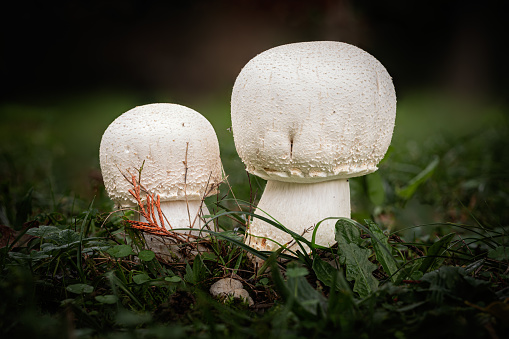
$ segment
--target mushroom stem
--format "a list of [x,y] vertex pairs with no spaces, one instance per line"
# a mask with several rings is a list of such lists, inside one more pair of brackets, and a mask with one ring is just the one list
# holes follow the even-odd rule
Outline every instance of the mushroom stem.
[[[199,230],[202,228],[205,223],[203,216],[210,214],[205,204],[200,200],[190,200],[186,201],[182,200],[174,200],[172,201],[165,201],[160,203],[161,211],[163,213],[164,225],[167,230],[186,228],[193,228]],[[187,230],[176,230],[174,231],[183,234],[190,234],[191,231]],[[147,221],[144,217],[140,215],[140,221]],[[156,215],[157,223],[160,225],[159,217]],[[192,231],[197,235],[199,233]]]
[[[345,217],[350,218],[350,196],[349,183],[347,179],[340,179],[315,183],[297,183],[269,180],[255,213],[276,220],[287,228],[311,241],[314,226],[320,221],[328,217]],[[255,217],[250,226],[246,243],[257,250],[272,251],[279,247],[278,243],[282,245],[292,242],[291,249],[296,250],[300,247],[293,242],[293,238],[288,234]],[[332,246],[335,242],[335,226],[336,220],[330,219],[320,223],[316,237],[316,244],[324,246]]]
[[[181,242],[170,237],[155,235],[147,233],[144,236],[147,244],[147,248],[151,250],[156,254],[158,258],[167,263],[176,262],[182,262],[195,256],[199,253],[211,251],[207,247],[200,243],[196,242],[197,238],[201,238],[200,230],[202,229],[205,223],[203,216],[210,214],[205,204],[200,200],[190,200],[186,201],[178,200],[173,201],[167,201],[159,203],[163,214],[165,228],[171,230],[182,235]],[[174,230],[180,228],[193,228],[197,231],[183,230]],[[147,221],[144,217],[139,215],[140,221]],[[159,218],[156,216],[157,223],[160,225]],[[194,235],[190,238],[188,235]],[[171,227],[167,224],[170,223]]]

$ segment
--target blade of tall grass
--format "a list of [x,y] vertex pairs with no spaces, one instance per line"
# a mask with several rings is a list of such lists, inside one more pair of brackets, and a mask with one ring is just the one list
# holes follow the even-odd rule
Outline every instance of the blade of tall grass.
[[[234,214],[242,214],[254,217],[266,222],[275,227],[287,233],[293,237],[301,247],[301,248],[305,254],[305,251],[301,243],[303,243],[311,248],[311,242],[300,235],[288,229],[279,223],[265,217],[250,212],[240,211],[222,212],[214,217],[219,219],[219,217]],[[263,252],[255,250],[242,242],[224,236],[219,232],[214,232],[206,229],[202,229],[201,231],[207,233],[215,235],[220,237],[235,244],[244,249],[250,253],[259,257],[264,260],[266,260],[267,256],[261,253]],[[295,256],[297,254],[291,250],[286,249]],[[183,228],[177,230],[191,230],[188,228]],[[208,220],[205,226],[212,221],[213,220]],[[280,247],[283,247],[280,243]]]
[[407,201],[413,196],[418,187],[431,177],[435,171],[440,161],[438,157],[435,157],[427,166],[426,168],[422,170],[422,171],[409,181],[407,185],[403,188],[399,189],[398,187],[396,190],[396,194]]
[[319,221],[316,225],[313,231],[311,240],[311,244],[310,248],[313,249],[327,249],[327,247],[321,246],[317,244],[316,243],[316,235],[319,228],[322,223],[327,220],[339,220],[343,218],[341,217],[328,217]]
[[[122,280],[117,277],[114,271],[110,271],[105,274],[105,276],[109,279],[111,284],[118,287],[126,293],[139,307],[143,307],[143,305],[140,301],[130,290]],[[112,288],[114,292],[115,295],[116,290]]]
[[[393,232],[393,234],[400,233],[416,228],[427,227],[446,226],[459,228],[471,232],[480,236],[480,241],[484,242],[488,246],[492,248],[496,248],[500,244],[494,240],[493,235],[490,234],[490,232],[501,234],[501,233],[494,230],[488,230],[483,227],[470,225],[466,225],[454,223],[448,223],[431,223],[411,226],[403,228],[399,230]],[[485,234],[476,230],[477,229],[481,229]]]
[[446,252],[451,242],[455,235],[454,233],[449,233],[443,237],[438,241],[431,246],[428,250],[427,255],[424,259],[419,269],[422,273],[426,273],[430,268],[432,268],[435,263],[438,259],[440,257]]
[[281,253],[283,249],[284,248],[280,247],[269,256],[269,257],[261,266],[255,273],[252,278],[255,278],[265,273],[266,270],[270,267],[276,262],[276,258],[280,257]]
[[92,207],[95,200],[95,196],[89,205],[89,207],[86,213],[82,223],[81,226],[79,238],[79,245],[77,248],[77,257],[76,255],[77,267],[78,273],[82,282],[82,283],[86,283],[86,277],[83,268],[82,261],[82,257],[83,241],[85,229],[86,224],[92,210]]
[[[232,211],[224,212],[215,216],[215,217],[219,217],[228,214],[237,214],[250,216],[261,220],[291,235],[294,239],[304,243],[308,246],[310,246],[310,241],[306,239],[301,235],[294,232],[287,228],[268,213],[258,208],[257,210],[259,210],[264,213],[268,216],[268,218],[264,216],[250,212],[244,211]],[[243,201],[238,201],[242,205],[250,205],[250,203]]]

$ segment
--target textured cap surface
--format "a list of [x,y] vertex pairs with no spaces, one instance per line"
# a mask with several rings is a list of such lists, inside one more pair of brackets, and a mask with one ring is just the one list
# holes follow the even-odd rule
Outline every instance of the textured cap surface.
[[226,295],[231,293],[235,290],[239,289],[243,289],[243,284],[238,280],[230,278],[224,278],[215,282],[210,288],[210,292],[213,296],[217,296]]
[[235,298],[242,299],[248,302],[250,306],[254,304],[254,302],[247,291],[243,288],[243,284],[239,281],[235,279],[229,278],[223,278],[214,283],[210,288],[210,292],[212,296],[217,297],[221,297],[232,296]]
[[[136,202],[127,191],[133,187],[122,174],[135,174],[138,178],[138,170],[143,166],[141,174],[141,183],[151,194],[160,195],[161,201],[186,199],[201,199],[213,183],[217,184],[222,180],[221,163],[219,155],[219,146],[214,129],[207,119],[192,109],[177,104],[149,104],[132,109],[115,119],[104,132],[100,147],[100,165],[106,189],[111,199],[125,205],[132,205]],[[185,166],[187,152],[187,177]],[[209,195],[215,193],[214,189]]]
[[366,174],[376,171],[378,162],[383,158],[391,141],[396,111],[396,97],[391,77],[381,63],[368,53],[347,43],[325,41],[297,43],[275,47],[260,54],[248,62],[235,81],[231,101],[231,114],[234,139],[238,154],[246,165],[248,171],[265,179],[293,182],[310,182],[352,177]]

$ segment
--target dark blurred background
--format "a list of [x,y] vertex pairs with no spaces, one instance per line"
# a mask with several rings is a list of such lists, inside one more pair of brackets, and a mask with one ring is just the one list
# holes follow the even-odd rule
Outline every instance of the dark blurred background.
[[[0,114],[1,120],[0,133],[2,205],[7,206],[9,197],[22,196],[33,186],[38,191],[65,192],[91,198],[101,189],[98,149],[102,133],[113,119],[134,106],[155,102],[174,102],[196,109],[211,121],[219,137],[224,165],[234,185],[246,185],[247,177],[234,149],[232,135],[226,130],[230,125],[229,98],[234,81],[241,69],[252,57],[274,46],[298,41],[333,40],[351,43],[367,51],[381,61],[393,77],[398,97],[398,115],[393,142],[395,159],[408,164],[400,167],[396,160],[391,167],[411,178],[417,174],[437,155],[442,158],[449,146],[446,141],[436,150],[436,142],[450,137],[469,138],[506,121],[509,67],[507,60],[507,11],[502,1],[415,1],[319,0],[311,1],[289,0],[220,0],[216,1],[90,0],[46,1],[5,1],[0,8]],[[482,183],[470,183],[479,191]],[[506,173],[495,180],[507,179]],[[470,163],[480,163],[475,156]],[[501,158],[508,159],[506,150]],[[249,196],[239,191],[242,198]]]
[[58,95],[63,92],[109,87],[146,91],[167,91],[190,98],[231,86],[242,66],[255,55],[274,46],[291,42],[313,40],[337,40],[357,45],[374,55],[384,64],[394,78],[399,93],[417,86],[439,86],[470,95],[502,95],[507,93],[507,13],[499,1],[403,1],[329,0],[302,1],[298,0],[229,0],[207,1],[99,0],[41,1],[6,1],[1,8],[1,55],[0,76],[3,88],[0,94],[3,101],[26,100],[35,95]]

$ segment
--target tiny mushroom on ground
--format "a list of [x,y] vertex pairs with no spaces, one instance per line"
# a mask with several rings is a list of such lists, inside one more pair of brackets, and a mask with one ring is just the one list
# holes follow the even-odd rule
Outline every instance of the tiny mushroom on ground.
[[210,292],[212,296],[220,298],[225,298],[231,295],[233,298],[240,299],[248,303],[251,307],[254,303],[253,299],[249,295],[248,291],[243,288],[243,284],[238,280],[231,278],[222,278],[214,283],[210,288]]
[[[324,41],[296,43],[276,47],[259,54],[247,63],[238,76],[234,84],[231,101],[231,114],[233,134],[237,151],[249,172],[267,180],[267,184],[257,208],[257,214],[270,216],[292,231],[311,239],[313,226],[323,219],[329,217],[350,217],[350,198],[348,178],[364,175],[376,171],[378,162],[384,157],[391,140],[396,116],[396,96],[391,77],[381,63],[367,52],[347,43]],[[291,237],[270,224],[255,218],[249,227],[246,242],[257,250],[273,250],[292,241]],[[317,245],[330,246],[335,243],[334,220],[325,220],[319,227],[316,238]]]
[[[197,112],[181,105],[161,103],[141,106],[131,109],[114,120],[103,134],[100,146],[100,165],[106,190],[111,199],[123,207],[134,208],[137,204],[135,197],[128,191],[133,189],[132,177],[147,191],[140,193],[145,197],[147,192],[154,197],[159,196],[164,227],[169,230],[179,228],[192,228],[201,229],[204,223],[203,216],[210,214],[203,201],[204,197],[217,193],[217,187],[222,180],[222,168],[217,137],[213,128],[207,119]],[[175,256],[179,257],[178,253],[170,253],[166,237],[146,235],[148,246],[159,255]],[[192,231],[176,230],[180,234],[189,236]],[[159,226],[161,218],[155,217]]]

